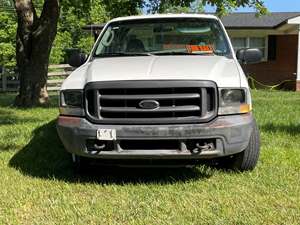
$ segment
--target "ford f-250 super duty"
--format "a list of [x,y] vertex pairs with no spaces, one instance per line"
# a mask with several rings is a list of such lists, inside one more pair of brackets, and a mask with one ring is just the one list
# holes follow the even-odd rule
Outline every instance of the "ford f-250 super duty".
[[80,164],[83,159],[90,158],[122,162],[122,160],[133,163],[137,161],[167,161],[178,165],[196,162],[200,159],[218,159],[227,167],[239,170],[250,170],[255,167],[259,156],[259,132],[252,111],[251,98],[247,80],[239,63],[253,63],[261,61],[262,53],[257,49],[241,49],[235,54],[229,38],[220,20],[212,15],[170,15],[139,16],[118,18],[107,23],[88,57],[82,54],[73,55],[70,60],[71,66],[78,67],[63,83],[60,93],[60,114],[57,124],[58,133],[67,151],[72,153],[74,164]]

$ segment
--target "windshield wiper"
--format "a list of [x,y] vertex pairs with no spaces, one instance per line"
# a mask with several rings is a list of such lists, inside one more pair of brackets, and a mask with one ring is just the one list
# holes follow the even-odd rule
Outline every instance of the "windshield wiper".
[[126,57],[130,56],[128,57],[133,56],[153,56],[153,54],[145,52],[143,53],[133,53],[119,52],[116,52],[112,53],[107,53],[95,55],[95,57]]

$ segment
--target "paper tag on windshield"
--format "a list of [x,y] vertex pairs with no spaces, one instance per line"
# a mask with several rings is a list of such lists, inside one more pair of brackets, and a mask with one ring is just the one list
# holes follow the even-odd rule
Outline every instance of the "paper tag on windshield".
[[212,45],[187,45],[186,48],[188,52],[193,53],[198,53],[196,52],[203,53],[201,52],[209,53],[213,53],[214,50]]

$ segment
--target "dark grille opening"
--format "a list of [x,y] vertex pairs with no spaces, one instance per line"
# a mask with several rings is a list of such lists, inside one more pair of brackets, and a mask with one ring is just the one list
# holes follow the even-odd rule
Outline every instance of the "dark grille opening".
[[120,144],[121,149],[126,150],[179,150],[180,148],[180,144],[178,140],[122,140],[121,139]]
[[[162,140],[156,139],[158,140],[122,140],[118,141],[118,143],[120,150],[183,150],[181,146],[186,146],[185,150],[192,151],[202,146],[204,151],[206,145],[207,146],[209,145],[213,147],[208,150],[214,150],[216,147],[216,139],[198,139],[180,140],[172,139],[166,140]],[[87,139],[86,143],[87,150],[90,152],[97,151],[95,152],[108,151],[114,151],[118,149],[116,144],[112,141],[103,141],[92,139]]]
[[159,118],[166,117],[164,118],[172,117],[172,113],[168,112],[164,113],[130,113],[130,115],[127,114],[129,113],[121,113],[123,112],[117,113],[113,112],[111,113],[101,113],[101,116],[104,118],[146,118]]
[[86,139],[86,144],[87,150],[91,152],[92,151],[110,151],[114,150],[114,145],[113,141],[103,141],[92,139],[88,139],[87,141]]
[[[216,104],[217,100],[216,93],[217,91],[214,83],[206,81],[161,81],[158,83],[154,81],[123,81],[121,82],[105,82],[88,84],[86,90],[86,108],[88,115],[94,122],[134,124],[144,123],[176,123],[180,122],[185,123],[199,122],[206,121],[213,118],[216,114]],[[140,103],[145,100],[149,100],[156,101],[159,106],[153,109],[141,108]],[[143,88],[138,87],[143,85]]]
[[212,112],[214,109],[214,105],[216,105],[217,98],[216,100],[215,97],[214,99],[215,93],[214,89],[210,88],[208,88],[206,89],[207,93],[207,99],[206,97],[207,105],[207,110],[208,112]]
[[106,95],[112,95],[125,94],[132,95],[136,94],[138,95],[142,93],[145,94],[163,94],[182,93],[187,93],[191,92],[191,93],[200,91],[199,90],[199,87],[191,88],[184,88],[186,87],[178,88],[171,88],[165,87],[167,88],[161,88],[150,87],[146,88],[132,88],[112,89],[103,89],[101,90],[101,94]]

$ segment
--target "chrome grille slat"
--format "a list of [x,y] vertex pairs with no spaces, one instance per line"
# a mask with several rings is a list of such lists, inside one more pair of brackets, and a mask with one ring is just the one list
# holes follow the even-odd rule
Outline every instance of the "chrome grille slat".
[[162,100],[183,99],[200,98],[200,94],[198,93],[185,93],[181,94],[157,94],[149,95],[151,94],[132,95],[103,95],[102,94],[101,99],[106,100],[142,100],[147,99]]
[[101,107],[100,112],[109,112],[114,113],[114,112],[139,113],[152,113],[171,112],[185,112],[196,111],[200,111],[200,107],[198,106],[177,106],[173,107],[161,107],[157,109],[151,110],[147,109],[143,109],[134,107]]

